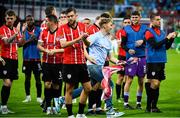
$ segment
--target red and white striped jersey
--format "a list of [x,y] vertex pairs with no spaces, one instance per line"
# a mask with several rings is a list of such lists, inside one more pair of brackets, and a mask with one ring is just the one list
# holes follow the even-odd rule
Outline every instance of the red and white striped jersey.
[[95,24],[93,24],[89,26],[87,30],[87,33],[90,35],[95,33],[99,31],[101,29]]
[[[50,49],[48,50],[55,49],[59,49],[61,48],[60,39],[60,33],[61,35],[59,28],[57,30],[53,32],[53,33],[48,30],[49,29],[44,29],[41,33],[40,38],[39,40],[44,43],[41,45],[46,49]],[[49,55],[45,52],[43,52],[42,61],[46,63],[54,63],[52,64],[62,63],[63,57],[63,53],[57,53],[53,55]]]
[[[16,38],[17,39],[13,40],[13,42],[6,44],[2,39],[1,44],[2,47],[1,48],[1,56],[5,58],[16,60],[18,59],[18,51],[17,53],[18,47],[18,43],[21,37],[20,33],[19,33]],[[2,37],[3,38],[9,38],[15,34],[17,32],[18,32],[16,28],[14,27],[11,29],[5,25],[4,24],[1,28],[0,26],[0,34]]]
[[[71,46],[69,46],[64,49],[63,64],[85,64],[86,62],[84,54],[83,43],[83,41],[79,41],[79,42],[74,44]],[[62,33],[63,39],[67,41],[71,41],[77,38],[82,34],[86,32],[86,27],[83,23],[79,22],[77,23],[77,28],[72,28],[67,24],[61,26]]]

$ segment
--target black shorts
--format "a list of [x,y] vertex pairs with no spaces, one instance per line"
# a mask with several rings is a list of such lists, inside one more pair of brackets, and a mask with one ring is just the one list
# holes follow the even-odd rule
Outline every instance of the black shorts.
[[1,62],[0,63],[0,78],[3,78],[3,66]]
[[23,61],[22,72],[26,74],[27,75],[31,75],[32,70],[33,72],[33,74],[36,75],[40,75],[41,71],[42,73],[42,69],[41,62],[39,61]]
[[89,75],[87,69],[87,65],[85,64],[65,64],[64,63],[62,72],[63,78],[63,80],[68,83],[72,83],[76,84],[74,83],[80,83],[78,82],[84,83],[90,81]]
[[17,80],[18,78],[18,60],[9,59],[7,58],[3,58],[6,63],[5,66],[2,66],[2,77],[0,78],[4,79]]
[[58,83],[62,81],[62,64],[56,64],[42,63],[42,74],[43,72],[42,80],[46,82],[52,82],[56,84],[60,84]]
[[[126,57],[124,56],[122,56],[118,55],[118,60],[121,61],[126,61]],[[125,74],[125,65],[123,66],[124,68],[124,70],[118,71],[117,74],[120,74],[124,76]]]
[[165,63],[147,63],[147,79],[158,79],[159,81],[164,80],[165,80]]

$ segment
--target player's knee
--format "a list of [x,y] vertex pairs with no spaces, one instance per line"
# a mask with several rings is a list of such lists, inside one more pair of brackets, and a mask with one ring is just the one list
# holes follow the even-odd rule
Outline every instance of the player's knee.
[[151,86],[153,89],[157,89],[158,88],[160,84],[157,82],[153,82],[151,85]]
[[12,85],[12,84],[11,80],[7,79],[6,79],[3,84],[5,85],[3,86],[11,87]]
[[97,89],[101,89],[101,87],[99,83],[96,83],[93,87],[92,85],[92,90],[97,91]]
[[12,83],[4,83],[4,86],[11,87]]
[[45,82],[45,88],[51,88],[51,82]]
[[84,91],[87,93],[89,93],[92,89],[91,85],[86,86],[84,87]]
[[133,80],[128,78],[126,81],[126,84],[131,85],[132,81]]

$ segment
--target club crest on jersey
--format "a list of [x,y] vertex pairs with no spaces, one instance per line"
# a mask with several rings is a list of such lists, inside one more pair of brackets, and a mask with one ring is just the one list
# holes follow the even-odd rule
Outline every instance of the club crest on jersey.
[[67,74],[67,78],[70,79],[71,78],[71,74]]
[[7,74],[7,70],[4,70],[3,73],[5,76]]
[[154,77],[156,73],[154,72],[152,72],[152,74]]
[[130,68],[129,67],[128,72],[131,72],[133,70]]
[[62,74],[60,70],[59,73],[59,79],[58,77],[59,80],[62,79]]
[[23,70],[26,70],[26,68],[27,67],[23,66]]

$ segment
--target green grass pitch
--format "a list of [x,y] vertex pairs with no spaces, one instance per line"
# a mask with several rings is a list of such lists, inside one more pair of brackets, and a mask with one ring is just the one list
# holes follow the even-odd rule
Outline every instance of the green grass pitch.
[[[143,110],[124,110],[123,107],[123,103],[118,103],[115,98],[116,97],[115,90],[114,91],[113,101],[114,107],[118,108],[121,111],[125,112],[125,115],[122,117],[180,117],[180,54],[177,54],[174,49],[173,51],[172,49],[168,51],[168,62],[166,65],[166,80],[161,82],[160,95],[159,99],[158,106],[163,112],[164,113],[145,113],[146,95],[144,90],[142,102]],[[39,105],[36,101],[36,95],[35,82],[33,77],[31,80],[31,91],[32,101],[29,103],[23,103],[21,102],[25,99],[24,80],[24,73],[23,75],[21,71],[22,65],[22,52],[21,54],[22,49],[19,49],[19,80],[13,82],[13,87],[12,85],[10,97],[8,102],[8,106],[11,110],[16,112],[15,114],[11,114],[5,115],[0,114],[0,117],[51,117],[43,113]],[[134,78],[130,92],[130,96],[129,103],[133,106],[137,105],[136,104],[136,98],[137,82],[137,78]],[[67,117],[67,113],[65,109],[61,110],[61,115],[52,115],[52,117]],[[78,108],[78,107],[77,103],[73,105],[73,110],[76,115]],[[88,118],[104,118],[107,116],[103,115],[101,116],[88,116]],[[112,79],[115,81],[117,77],[117,76],[118,75],[114,74]],[[2,80],[0,80],[0,89],[2,86]],[[87,108],[86,106],[85,112],[87,112]]]

